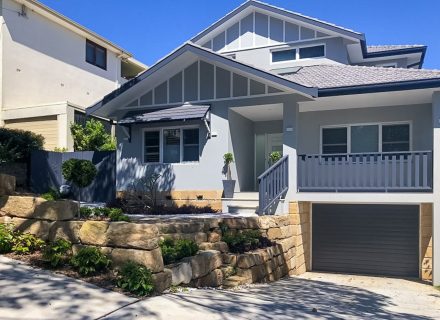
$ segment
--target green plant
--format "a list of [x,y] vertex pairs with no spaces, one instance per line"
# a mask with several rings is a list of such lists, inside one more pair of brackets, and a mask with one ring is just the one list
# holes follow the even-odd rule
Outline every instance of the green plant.
[[46,245],[43,249],[43,259],[47,261],[52,267],[56,267],[65,263],[67,260],[71,251],[72,245],[70,241],[60,238],[51,243]]
[[33,150],[39,150],[43,149],[44,142],[44,138],[42,135],[36,134],[30,131],[16,129],[0,128],[0,163],[5,162],[25,162],[30,159],[30,155]]
[[96,247],[83,247],[72,257],[71,262],[72,266],[82,275],[85,276],[99,272],[101,272],[108,269],[110,265],[110,261],[108,257],[104,254]]
[[55,147],[54,150],[54,152],[58,152],[63,153],[68,151],[68,148],[64,147]]
[[224,163],[224,168],[225,174],[228,180],[231,180],[231,173],[230,164],[234,162],[234,157],[232,153],[227,153],[223,155]]
[[14,236],[14,225],[10,224],[2,224],[4,223],[0,224],[0,253],[8,253],[12,251]]
[[94,212],[92,208],[86,207],[80,207],[80,217],[85,218],[89,218],[93,216],[94,214]]
[[74,183],[77,187],[82,188],[89,186],[93,181],[96,176],[97,172],[96,168],[91,161],[87,160],[75,159],[70,159],[63,162],[62,167],[62,173],[64,178],[68,181]]
[[14,233],[12,252],[14,252],[18,254],[26,254],[34,252],[41,249],[45,243],[44,241],[29,233]]
[[178,261],[185,257],[187,257],[195,255],[199,249],[198,245],[194,241],[185,239],[181,239],[175,240],[170,238],[166,238],[159,243],[162,253],[163,259],[165,264],[170,264]]
[[275,152],[271,152],[269,155],[270,164],[272,165],[279,161],[282,157],[282,153],[278,151],[273,151]]
[[60,195],[58,191],[54,189],[51,188],[50,190],[45,193],[41,195],[41,199],[42,198],[48,201],[55,201],[60,199]]
[[70,130],[74,141],[74,151],[109,151],[116,150],[116,141],[110,134],[106,132],[105,128],[102,122],[93,118],[86,121],[85,125],[79,124],[71,124]]
[[151,270],[144,266],[131,261],[127,261],[122,267],[118,273],[117,285],[121,288],[130,292],[137,295],[142,296],[148,295],[152,293],[154,289],[153,278]]
[[108,217],[109,217],[111,221],[124,221],[129,222],[130,220],[130,219],[127,215],[123,214],[121,209],[118,209],[115,208],[111,209],[109,214]]
[[236,253],[242,253],[253,250],[263,247],[271,246],[273,244],[266,238],[262,237],[259,230],[245,230],[245,231],[233,233],[229,231],[222,236],[222,240],[227,244],[231,252]]

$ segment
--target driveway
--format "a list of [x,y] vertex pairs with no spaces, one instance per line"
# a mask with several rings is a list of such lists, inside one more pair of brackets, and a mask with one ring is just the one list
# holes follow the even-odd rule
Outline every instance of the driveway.
[[120,294],[100,289],[83,282],[31,268],[0,256],[0,319],[61,319],[65,320],[74,319],[188,319],[192,320],[205,319],[376,319],[440,319],[440,292],[431,286],[414,281],[388,278],[312,273],[286,279],[270,284],[256,285],[249,288],[235,291],[211,290],[192,290],[188,293],[176,294],[169,294],[138,301]]

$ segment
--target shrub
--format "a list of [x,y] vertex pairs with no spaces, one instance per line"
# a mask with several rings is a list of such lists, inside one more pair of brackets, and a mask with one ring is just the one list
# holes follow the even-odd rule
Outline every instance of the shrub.
[[84,218],[89,218],[93,216],[94,212],[92,208],[86,207],[80,207],[80,216]]
[[162,253],[163,259],[165,264],[169,264],[174,263],[182,259],[182,258],[192,256],[196,254],[199,249],[198,245],[194,241],[185,239],[174,240],[170,238],[167,238],[160,242],[160,246]]
[[137,295],[142,296],[148,295],[152,293],[154,289],[153,278],[151,270],[144,266],[131,261],[128,261],[123,265],[121,269],[118,273],[117,285],[121,288],[130,292]]
[[49,263],[52,267],[56,267],[65,263],[69,256],[71,251],[72,245],[70,241],[61,238],[54,241],[54,242],[49,244],[44,247],[43,252],[43,259]]
[[246,231],[234,233],[228,232],[222,236],[223,241],[227,243],[230,251],[234,253],[243,253],[249,251],[255,250],[255,249],[267,247],[272,245],[271,241],[266,238],[262,237],[259,230],[246,230]]
[[223,155],[224,163],[224,167],[223,171],[226,176],[228,180],[231,180],[231,171],[230,166],[234,161],[234,157],[232,153],[227,153]]
[[282,153],[278,151],[273,151],[275,152],[271,152],[269,155],[270,162],[272,165],[279,161],[282,157]]
[[13,241],[12,252],[14,252],[18,254],[29,254],[41,249],[45,243],[44,241],[29,233],[15,233],[14,236]]
[[0,224],[0,253],[8,253],[12,251],[14,235],[14,225],[10,224]]
[[74,159],[70,159],[63,162],[62,167],[62,173],[64,178],[68,181],[74,183],[77,187],[82,188],[89,186],[92,182],[96,176],[97,172],[96,168],[91,161],[87,160]]
[[124,221],[129,222],[130,220],[130,219],[127,215],[123,214],[121,209],[118,209],[114,208],[113,210],[112,208],[108,216],[109,217],[111,221]]
[[29,160],[31,152],[34,150],[39,150],[43,149],[44,141],[44,136],[28,131],[20,130],[16,129],[0,128],[0,163],[5,162],[25,162]]
[[112,221],[130,221],[129,217],[123,213],[122,209],[118,208],[98,207],[94,208],[90,208],[82,207],[80,210],[81,217],[86,218],[100,217],[101,218],[108,217]]
[[116,141],[110,134],[106,132],[105,128],[101,121],[95,119],[87,120],[85,125],[79,124],[72,124],[70,128],[71,132],[74,142],[74,151],[109,151],[116,150]]
[[82,275],[85,276],[101,272],[108,269],[110,265],[110,261],[108,257],[104,254],[96,247],[84,247],[79,250],[77,254],[72,257],[71,262],[72,266]]
[[41,199],[42,198],[48,201],[55,201],[60,199],[60,195],[57,190],[51,188],[50,190],[45,193],[41,195]]

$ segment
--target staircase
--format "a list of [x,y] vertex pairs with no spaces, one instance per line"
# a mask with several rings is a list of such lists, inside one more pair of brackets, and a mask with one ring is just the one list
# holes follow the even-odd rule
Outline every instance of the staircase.
[[259,199],[258,192],[234,192],[234,198],[226,198],[222,199],[223,205],[223,211],[231,214],[244,215],[254,215],[258,209]]

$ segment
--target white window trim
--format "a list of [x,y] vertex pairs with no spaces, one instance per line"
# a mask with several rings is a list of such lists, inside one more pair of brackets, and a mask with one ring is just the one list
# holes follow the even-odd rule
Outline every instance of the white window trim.
[[323,155],[323,129],[332,128],[347,128],[347,153],[351,155],[351,127],[356,126],[362,126],[377,125],[379,126],[378,139],[378,152],[382,153],[382,127],[389,125],[396,125],[405,124],[409,125],[409,151],[413,151],[413,138],[412,129],[413,125],[411,120],[406,121],[382,122],[353,123],[346,124],[330,125],[320,126],[320,138],[319,153]]
[[[200,125],[188,125],[186,126],[169,126],[153,128],[142,128],[142,163],[146,165],[157,165],[161,164],[180,165],[195,164],[199,164],[200,160]],[[174,163],[167,163],[163,162],[163,134],[164,130],[174,130],[176,129],[180,129],[180,162]],[[199,161],[183,161],[183,130],[187,129],[199,129],[199,145],[198,143],[199,151]],[[159,162],[145,162],[145,132],[152,132],[154,131],[159,131]]]
[[[285,64],[286,63],[298,61],[303,61],[326,58],[327,54],[326,43],[315,43],[311,44],[301,45],[287,47],[277,48],[270,50],[269,60],[271,65]],[[300,56],[300,49],[305,48],[315,47],[316,46],[323,46],[324,48],[324,55],[322,56],[310,58],[305,58],[301,59]],[[289,60],[273,62],[273,58],[272,53],[274,52],[287,51],[289,50],[296,50],[296,53],[295,60]]]

